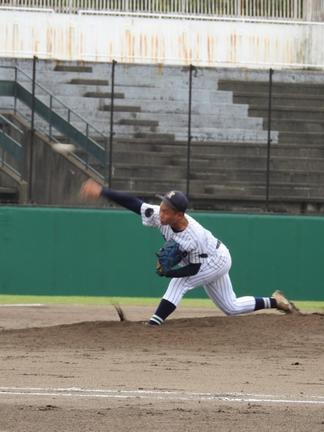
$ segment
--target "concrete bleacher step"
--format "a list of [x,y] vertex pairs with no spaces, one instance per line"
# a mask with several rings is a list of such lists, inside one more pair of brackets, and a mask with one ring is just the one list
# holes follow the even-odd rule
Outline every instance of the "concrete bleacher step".
[[109,81],[107,80],[91,78],[72,78],[69,83],[69,84],[74,85],[78,85],[97,86],[107,86],[109,85]]
[[[90,91],[88,91],[83,94],[83,97],[90,98],[95,98],[102,99],[100,98],[106,99],[104,98],[111,99],[112,95],[112,93],[110,92]],[[114,99],[123,99],[125,98],[125,94],[120,92],[114,92]]]
[[118,125],[129,126],[141,126],[155,128],[159,125],[159,122],[155,120],[127,119],[120,119],[117,123]]
[[93,68],[91,66],[73,65],[62,64],[60,65],[56,65],[53,70],[56,72],[66,72],[91,73],[93,72]]
[[[297,106],[290,107],[284,106],[280,106],[280,107],[272,109],[271,114],[272,119],[288,121],[292,120],[315,121],[324,121],[324,108],[318,108],[316,109],[310,108],[306,111],[304,107]],[[258,107],[254,106],[250,107],[248,111],[251,116],[255,117],[259,117],[268,118],[268,109],[262,106]]]
[[306,158],[304,159],[311,158],[324,158],[324,146],[320,144],[316,145],[306,143],[305,145],[303,144],[295,145],[297,144],[278,144],[272,145],[271,150],[271,156],[281,157],[288,158],[293,157]]
[[19,195],[18,188],[12,187],[10,187],[0,186],[0,202],[3,204],[11,204],[18,203],[19,199]]
[[[141,106],[123,105],[114,105],[113,107],[113,111],[116,112],[129,112],[133,113],[140,112],[141,110]],[[98,109],[101,111],[111,111],[111,105],[104,105]]]
[[141,150],[140,153],[137,149],[135,150],[129,150],[123,151],[118,147],[116,146],[112,156],[114,164],[119,163],[140,164],[144,166],[147,165],[163,165],[172,166],[178,165],[178,163],[175,156],[171,154],[165,154],[157,152]]
[[149,138],[145,139],[137,138],[126,138],[124,139],[117,139],[114,143],[114,147],[115,151],[130,152],[150,152],[173,157],[186,152],[187,147],[183,144],[179,144],[178,142],[174,141],[169,138],[161,141],[157,139],[153,140]]
[[[187,151],[188,140],[175,141],[174,136],[169,134],[157,134],[151,133],[143,134],[139,133],[134,137],[118,137],[114,138],[114,152],[122,151],[148,151],[157,152],[173,156],[176,155],[185,155]],[[265,156],[267,151],[267,147],[266,143],[259,143],[247,142],[243,145],[239,143],[227,142],[212,142],[191,141],[191,156],[208,159],[212,157],[218,157],[219,155],[232,157],[234,154],[245,157],[252,156]],[[296,156],[296,152],[300,149],[302,157],[302,148],[296,147],[292,145],[278,147],[275,143],[272,147],[273,152],[280,151],[286,151],[290,154]],[[98,136],[93,136],[94,140],[105,147],[106,140],[102,142],[102,138]],[[317,155],[316,150],[321,151],[321,146],[314,147],[315,156]],[[304,149],[305,153],[309,149]]]
[[121,191],[132,192],[138,196],[153,195],[153,196],[157,193],[163,193],[173,189],[185,190],[186,183],[183,179],[167,180],[157,180],[151,181],[146,178],[135,177],[137,178],[127,178],[113,177],[112,182],[114,188]]
[[114,138],[115,145],[117,146],[120,144],[127,148],[137,147],[137,145],[141,146],[142,145],[146,146],[149,145],[154,144],[155,146],[164,145],[168,143],[175,144],[175,138],[173,134],[164,133],[158,134],[160,133],[150,133],[137,132],[133,136],[129,137],[121,137],[119,136]]
[[[203,181],[207,184],[219,184],[224,185],[236,184],[237,182],[251,184],[266,184],[266,167],[262,168],[248,169],[241,168],[231,169],[227,169],[225,167],[221,170],[217,170],[213,172],[205,171],[206,172],[200,171],[191,172],[190,175],[192,179]],[[306,172],[302,171],[270,170],[270,184],[274,183],[298,184],[302,185],[315,186],[324,181],[324,172],[319,171]]]
[[[186,115],[188,118],[188,104],[183,101],[172,101],[163,99],[155,100],[143,100],[139,98],[129,98],[127,93],[114,93],[121,96],[115,99],[123,99],[121,104],[133,106],[137,105],[141,106],[141,111],[146,113],[167,114],[171,115],[175,114]],[[224,118],[230,118],[234,119],[243,117],[247,118],[248,113],[248,109],[247,105],[235,105],[231,103],[218,103],[216,99],[213,103],[196,102],[192,104],[192,114],[196,115],[200,114],[212,116],[221,116]],[[72,87],[64,84],[56,87],[55,94],[60,98],[69,96],[69,105],[77,107],[81,97],[96,99],[103,99],[107,96],[106,104],[110,104],[110,92],[99,92],[102,96],[103,97],[96,96],[98,92],[93,92],[89,90],[90,86],[78,86]]]
[[[215,185],[205,186],[205,192],[212,195],[216,198],[223,197],[241,199],[249,197],[248,199],[265,197],[266,191],[266,185],[237,185],[231,186]],[[318,188],[302,186],[293,186],[290,184],[281,184],[273,185],[272,183],[270,190],[270,197],[272,198],[284,200],[288,197],[291,199],[299,200],[310,199],[318,199],[324,201],[324,187],[318,187]]]
[[[271,128],[276,130],[283,131],[291,131],[305,133],[309,132],[313,133],[315,132],[320,133],[324,133],[324,119],[321,121],[311,120],[313,121],[297,120],[273,119],[271,123]],[[264,128],[267,129],[268,127],[268,120],[264,120]]]
[[[247,157],[241,156],[225,156],[220,155],[220,156],[210,159],[208,169],[210,173],[225,167],[228,169],[239,169],[243,168],[248,169],[265,169],[266,165],[266,156],[251,156]],[[282,170],[286,169],[288,172],[292,170],[309,172],[324,170],[324,157],[320,158],[316,157],[312,158],[298,157],[279,157],[273,156],[271,160],[270,167],[271,170]],[[182,161],[182,158],[178,159]]]
[[[244,143],[244,145],[236,143],[217,143],[191,142],[191,153],[193,156],[200,155],[207,158],[217,157],[221,155],[231,157],[234,155],[244,157],[257,156],[261,156],[265,157],[267,153],[267,143]],[[296,157],[303,157],[324,158],[324,149],[322,145],[307,145],[307,146],[291,144],[272,144],[270,149],[272,157],[281,157],[285,158]],[[172,151],[172,146],[168,146],[165,150]],[[185,141],[182,145],[186,145]]]
[[[316,96],[324,93],[324,84],[295,83],[279,82],[273,79],[272,90],[275,94],[280,93],[290,94],[295,96],[300,94],[302,95],[307,94]],[[242,90],[247,90],[251,93],[269,93],[269,81],[228,80],[220,79],[218,82],[218,88],[222,90],[226,90],[230,91],[239,92]]]
[[[125,93],[128,99],[133,99],[147,101],[176,101],[188,104],[188,91],[179,89],[175,91],[173,86],[168,88],[164,87],[155,87],[146,92],[144,92],[142,88],[137,86],[134,85],[129,87],[116,85],[116,91]],[[195,103],[214,103],[217,101],[218,104],[232,104],[232,96],[230,92],[226,91],[209,90],[205,89],[198,92],[193,92],[192,97],[192,102]]]
[[[167,142],[176,140],[175,139],[175,135],[171,133],[162,133],[158,132],[156,133],[142,132],[136,131],[131,137],[135,140],[149,140],[150,142],[155,141],[159,142],[163,141]],[[118,139],[122,140],[122,136]],[[130,138],[125,138],[128,139]]]
[[[294,107],[300,103],[302,103],[305,109],[322,108],[324,101],[324,95],[297,95],[287,94],[281,93],[272,95],[272,108],[278,108],[284,105]],[[269,103],[269,96],[264,93],[257,93],[242,92],[238,93],[234,93],[233,98],[233,103],[249,104],[252,109],[256,106],[262,106],[267,108]]]
[[[198,113],[192,113],[191,118],[191,123],[192,127],[199,127],[211,129],[215,128],[222,129],[235,127],[235,129],[249,129],[263,132],[263,118],[245,118],[241,116],[237,117],[230,112],[226,113],[219,112],[211,112],[206,114]],[[173,125],[173,127],[184,128],[188,128],[188,113],[170,112],[165,112],[162,107],[157,111],[153,112],[146,109],[145,105],[141,104],[133,104],[121,102],[116,100],[114,104],[114,112],[117,119],[121,112],[128,113],[134,118],[141,120],[151,120],[158,121],[161,126],[167,127]],[[70,109],[75,110],[82,116],[87,118],[89,122],[94,122],[102,120],[106,121],[107,115],[104,113],[111,110],[110,104],[106,104],[102,99],[90,98],[74,98],[69,105]],[[61,104],[57,101],[53,101],[54,108],[63,109]],[[46,102],[48,98],[40,96]]]
[[[224,142],[235,142],[242,143],[246,142],[267,143],[267,131],[265,130],[235,129],[233,128],[229,130],[226,128],[192,128],[191,133],[192,139],[196,141],[213,142],[217,141]],[[181,141],[187,139],[188,131],[187,133],[187,128],[180,128],[169,127],[168,130],[169,132],[174,134],[177,140]],[[278,136],[277,131],[272,131],[272,142],[277,142]],[[162,132],[159,127],[158,131]],[[121,134],[124,131],[120,130]]]
[[315,132],[311,131],[307,132],[283,131],[280,131],[279,134],[279,142],[283,144],[292,144],[296,145],[301,144],[305,146],[310,145],[318,145],[323,144],[324,140],[324,133],[320,132]]
[[114,177],[119,178],[146,178],[150,182],[157,178],[167,178],[171,180],[179,180],[186,178],[186,167],[181,166],[171,167],[167,165],[154,165],[150,166],[129,164],[126,163],[122,164],[121,163],[117,164],[113,163],[113,173]]
[[[130,154],[127,161],[116,155],[116,160],[113,158],[114,175],[118,177],[137,177],[146,177],[151,181],[155,178],[163,178],[162,175],[166,175],[166,178],[172,178],[176,179],[181,177],[185,178],[187,171],[187,166],[186,159],[175,158],[167,164],[161,164],[159,158],[158,154],[152,154],[151,160],[149,155],[146,156],[146,163],[145,161],[145,157],[141,158],[135,158],[132,160]],[[205,171],[209,164],[209,160],[200,159],[196,159],[191,162],[191,167],[192,171]]]

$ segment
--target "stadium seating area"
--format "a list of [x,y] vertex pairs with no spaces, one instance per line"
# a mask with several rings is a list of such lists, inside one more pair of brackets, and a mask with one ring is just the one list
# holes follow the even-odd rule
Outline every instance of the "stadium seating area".
[[[268,128],[269,114],[269,87],[267,71],[224,70],[199,68],[193,70],[189,189],[192,206],[197,209],[260,210],[265,209]],[[162,192],[174,188],[185,190],[188,186],[188,88],[189,68],[117,64],[115,72],[113,123],[113,142],[111,166],[112,186],[145,197],[154,198],[156,192]],[[324,212],[324,147],[324,74],[281,72],[275,76],[272,89],[270,173],[269,196],[271,210],[288,212]],[[97,63],[85,64],[42,61],[37,64],[37,81],[104,135],[106,139],[92,132],[92,138],[103,147],[109,144],[111,105],[111,65]],[[92,162],[93,175],[104,181],[107,168],[102,160]],[[14,98],[2,96],[0,102],[1,113],[13,112]],[[80,158],[92,160],[81,147],[69,161],[78,167]],[[18,61],[18,67],[31,76],[32,61]],[[47,122],[37,116],[36,128],[47,134],[49,127]],[[18,110],[28,121],[30,117],[30,109],[21,103]],[[66,117],[66,109],[53,100],[52,104],[57,113]],[[48,104],[48,95],[36,88],[36,98]],[[85,133],[84,124],[74,116],[73,125]],[[53,134],[57,140],[66,141],[57,129]],[[21,75],[21,82],[28,86],[27,80]],[[60,201],[67,202],[63,195]]]

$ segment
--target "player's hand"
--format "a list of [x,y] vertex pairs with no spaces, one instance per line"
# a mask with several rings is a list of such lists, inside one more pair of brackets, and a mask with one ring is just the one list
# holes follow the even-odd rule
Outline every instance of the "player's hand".
[[99,198],[102,191],[102,186],[98,183],[91,179],[88,179],[87,181],[82,184],[80,191],[80,197],[84,200],[94,201],[98,199]]

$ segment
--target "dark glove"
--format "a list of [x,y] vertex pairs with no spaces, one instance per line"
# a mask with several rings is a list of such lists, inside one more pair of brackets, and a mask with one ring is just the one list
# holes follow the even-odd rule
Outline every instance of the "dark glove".
[[157,258],[158,258],[156,266],[156,271],[159,276],[167,276],[169,271],[175,266],[179,263],[186,254],[186,253],[181,251],[178,243],[173,240],[170,240],[166,242],[156,254]]

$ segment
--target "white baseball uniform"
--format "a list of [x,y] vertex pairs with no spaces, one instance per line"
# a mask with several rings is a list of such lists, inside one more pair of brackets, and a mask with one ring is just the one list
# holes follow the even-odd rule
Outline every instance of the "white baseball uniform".
[[186,229],[180,232],[174,232],[170,226],[161,224],[159,214],[160,210],[159,206],[143,203],[141,207],[141,213],[142,221],[144,225],[158,228],[166,241],[172,239],[178,243],[182,251],[187,253],[186,257],[182,260],[181,264],[186,265],[190,263],[201,263],[201,267],[196,275],[171,279],[168,287],[163,297],[166,300],[177,306],[186,292],[198,286],[203,286],[206,293],[219,308],[228,315],[232,315],[251,312],[255,310],[256,301],[254,296],[246,296],[237,298],[233,290],[229,274],[231,266],[231,258],[230,253],[226,246],[216,238],[193,218],[187,214],[184,214],[188,222]]

